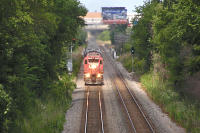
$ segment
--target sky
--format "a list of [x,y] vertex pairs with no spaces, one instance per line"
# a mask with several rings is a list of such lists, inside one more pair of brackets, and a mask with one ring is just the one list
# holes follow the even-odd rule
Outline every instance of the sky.
[[143,5],[144,2],[142,2],[147,0],[79,0],[89,11],[90,12],[95,12],[95,11],[99,12],[101,11],[101,7],[126,7],[126,8],[128,11],[128,13],[133,13],[135,9],[136,6],[140,6]]

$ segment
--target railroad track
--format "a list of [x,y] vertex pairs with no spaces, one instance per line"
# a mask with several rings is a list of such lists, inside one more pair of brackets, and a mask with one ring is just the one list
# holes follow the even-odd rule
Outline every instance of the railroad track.
[[[86,103],[84,109],[85,107],[84,114],[84,119],[82,116],[82,125],[84,122],[84,126],[82,126],[82,128],[81,133],[104,133],[104,123],[103,110],[102,99],[101,86],[86,86]],[[84,127],[84,132],[83,130]]]
[[[105,52],[104,52],[105,54],[103,55],[106,62],[110,64],[111,65],[107,65],[110,67],[109,69],[113,70],[114,67],[115,75],[110,73],[109,72],[112,81],[115,87],[120,98],[119,98],[122,104],[127,115],[127,117],[130,123],[130,126],[132,130],[132,132],[137,133],[155,133],[155,131],[151,123],[145,114],[143,110],[137,101],[134,95],[127,85],[121,73],[116,66],[116,65],[109,55]],[[101,49],[105,50],[102,46]]]

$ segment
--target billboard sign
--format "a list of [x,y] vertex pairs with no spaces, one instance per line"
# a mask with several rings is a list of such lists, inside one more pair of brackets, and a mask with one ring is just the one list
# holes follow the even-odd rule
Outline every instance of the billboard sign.
[[127,9],[124,7],[102,7],[102,11],[103,23],[106,24],[127,24],[128,20],[127,22]]

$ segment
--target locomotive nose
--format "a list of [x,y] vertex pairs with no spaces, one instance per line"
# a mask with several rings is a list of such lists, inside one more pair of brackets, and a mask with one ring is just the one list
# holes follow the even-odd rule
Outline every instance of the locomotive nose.
[[90,64],[89,68],[90,67],[92,69],[96,69],[97,65],[95,64]]

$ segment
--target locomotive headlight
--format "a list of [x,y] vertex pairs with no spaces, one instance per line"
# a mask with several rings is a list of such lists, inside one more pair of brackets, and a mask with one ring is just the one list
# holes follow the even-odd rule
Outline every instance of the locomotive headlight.
[[98,72],[97,77],[100,78],[101,76],[100,72],[99,74]]
[[87,78],[91,77],[90,76],[90,73],[86,73],[85,76]]

